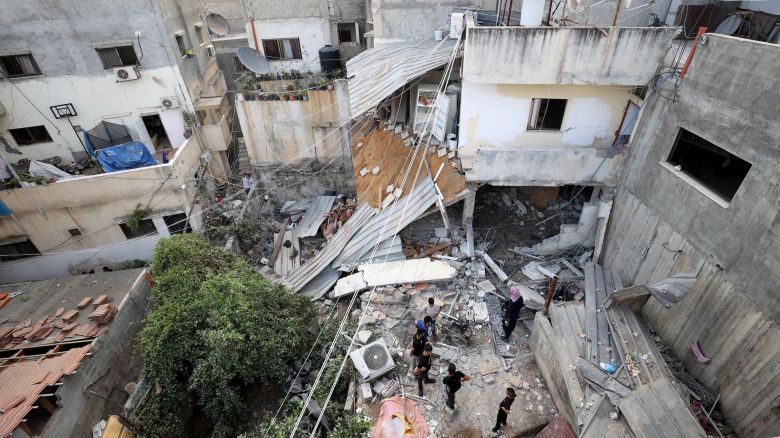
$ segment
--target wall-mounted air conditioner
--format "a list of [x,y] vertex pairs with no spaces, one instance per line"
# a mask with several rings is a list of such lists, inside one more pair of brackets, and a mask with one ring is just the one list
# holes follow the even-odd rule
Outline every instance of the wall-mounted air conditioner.
[[350,353],[349,355],[355,367],[360,374],[364,382],[373,380],[393,370],[395,366],[392,356],[383,338],[369,344]]
[[180,107],[179,100],[176,96],[169,96],[171,97],[167,97],[161,98],[160,103],[161,106],[166,109],[176,108]]
[[117,82],[129,81],[136,80],[140,78],[140,73],[135,66],[124,66],[112,69],[114,74]]

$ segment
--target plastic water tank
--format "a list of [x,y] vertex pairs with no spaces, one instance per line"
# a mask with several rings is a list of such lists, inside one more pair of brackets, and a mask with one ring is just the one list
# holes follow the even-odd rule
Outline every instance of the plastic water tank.
[[332,45],[326,45],[319,50],[319,57],[321,68],[324,73],[331,73],[341,68],[340,57],[339,49],[331,46]]

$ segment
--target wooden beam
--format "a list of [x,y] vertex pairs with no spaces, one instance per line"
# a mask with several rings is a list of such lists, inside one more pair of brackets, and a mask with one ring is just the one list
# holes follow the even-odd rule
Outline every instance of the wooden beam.
[[52,414],[56,411],[57,407],[50,401],[47,398],[43,397],[39,397],[37,401],[43,408],[51,414]]

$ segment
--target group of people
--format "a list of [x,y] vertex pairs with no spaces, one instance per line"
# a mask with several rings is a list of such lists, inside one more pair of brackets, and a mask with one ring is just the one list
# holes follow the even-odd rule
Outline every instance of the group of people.
[[[416,331],[413,339],[410,355],[412,359],[412,372],[418,384],[418,393],[421,398],[424,394],[424,384],[436,383],[435,379],[430,378],[429,374],[432,364],[432,357],[433,347],[429,340],[437,337],[437,330],[436,323],[442,309],[431,296],[421,312],[422,319],[416,321]],[[523,306],[523,300],[518,286],[511,286],[510,291],[510,299],[506,301],[502,321],[502,326],[504,334],[501,339],[505,341],[509,340],[519,318],[519,313]],[[452,413],[455,409],[455,394],[461,389],[463,382],[470,381],[471,377],[458,370],[454,363],[449,363],[447,373],[442,381],[444,385],[447,399],[446,406]],[[507,417],[516,396],[514,388],[507,388],[505,398],[500,402],[493,432],[497,432],[503,426],[507,424]]]

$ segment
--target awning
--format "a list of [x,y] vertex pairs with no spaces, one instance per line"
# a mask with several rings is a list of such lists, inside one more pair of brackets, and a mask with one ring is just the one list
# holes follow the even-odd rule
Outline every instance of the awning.
[[352,117],[356,118],[377,105],[384,99],[403,86],[414,79],[430,71],[447,64],[455,47],[455,41],[446,39],[441,41],[427,41],[395,43],[384,45],[367,50],[352,58],[346,63],[347,73],[349,80],[349,97]]

